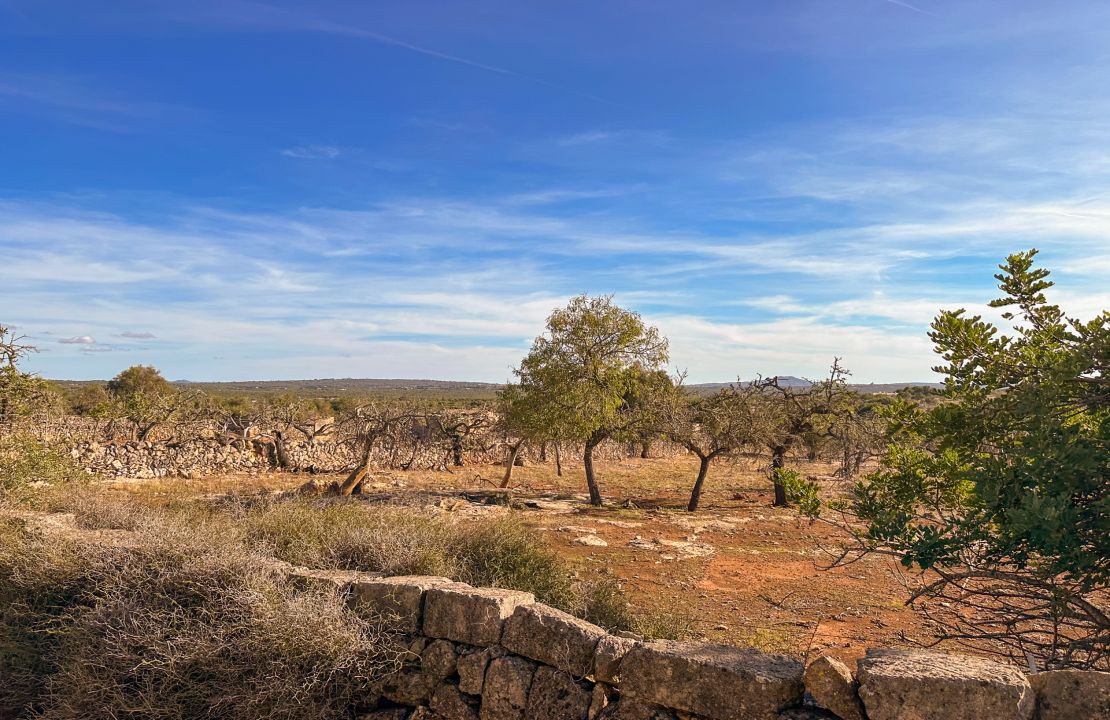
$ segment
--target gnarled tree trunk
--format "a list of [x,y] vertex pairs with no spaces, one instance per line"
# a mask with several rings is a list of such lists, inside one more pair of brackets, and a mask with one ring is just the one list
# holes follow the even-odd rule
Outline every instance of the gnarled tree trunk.
[[593,461],[593,452],[595,448],[601,441],[604,437],[595,432],[586,442],[583,453],[583,459],[586,478],[589,491],[591,505],[601,506],[603,502],[595,476]]

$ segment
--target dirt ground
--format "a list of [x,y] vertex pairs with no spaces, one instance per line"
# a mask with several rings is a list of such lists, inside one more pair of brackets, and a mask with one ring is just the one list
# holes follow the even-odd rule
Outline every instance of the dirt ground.
[[[695,637],[812,658],[825,652],[849,661],[862,655],[867,647],[898,647],[931,640],[929,623],[905,606],[907,578],[895,562],[877,556],[832,571],[824,567],[843,540],[836,528],[800,517],[792,510],[772,508],[772,492],[766,469],[756,459],[716,464],[711,471],[699,512],[684,510],[698,463],[690,457],[668,459],[632,459],[601,464],[597,471],[607,506],[589,507],[581,467],[567,467],[559,478],[552,464],[515,468],[512,497],[526,521],[544,534],[551,548],[569,560],[582,578],[609,577],[620,581],[641,613],[658,616],[660,622],[685,624]],[[468,466],[448,472],[378,472],[369,482],[367,502],[399,502],[425,505],[434,511],[473,514],[504,512],[504,506],[487,505],[481,495],[496,488],[504,469],[496,466]],[[110,488],[125,493],[142,488],[143,495],[191,496],[294,488],[307,478],[284,474],[256,477],[220,477],[192,480],[110,481]],[[821,478],[826,496],[843,493],[847,484],[832,477],[828,466],[800,465],[801,472]]]

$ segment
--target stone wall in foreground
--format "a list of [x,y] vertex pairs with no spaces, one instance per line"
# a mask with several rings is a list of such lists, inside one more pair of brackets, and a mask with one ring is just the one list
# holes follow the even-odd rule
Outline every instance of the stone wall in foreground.
[[876,650],[859,660],[856,672],[826,656],[806,667],[794,659],[745,648],[621,637],[535,601],[531,593],[474,587],[435,577],[377,577],[372,574],[290,570],[296,582],[336,585],[351,605],[382,613],[411,637],[412,663],[379,686],[380,705],[361,720],[649,720],[816,720],[821,717],[860,720],[1092,720],[1110,718],[1110,673],[1054,670],[1029,677],[1013,667],[980,658],[918,651]]

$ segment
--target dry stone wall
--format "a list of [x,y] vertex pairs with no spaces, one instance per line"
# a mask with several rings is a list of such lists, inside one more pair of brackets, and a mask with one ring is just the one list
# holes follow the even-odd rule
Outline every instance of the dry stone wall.
[[[276,431],[256,433],[249,437],[235,436],[204,422],[179,424],[158,430],[149,441],[130,440],[131,431],[115,422],[80,417],[33,419],[7,431],[26,432],[64,446],[80,467],[91,473],[108,476],[143,478],[267,472],[279,469],[297,472],[338,473],[350,471],[361,462],[362,442],[339,428],[311,439],[299,438],[297,431],[285,431],[283,439],[284,465],[278,459]],[[415,425],[378,440],[371,455],[372,466],[381,469],[443,469],[457,464],[498,464],[504,462],[509,452],[502,437],[487,426],[457,437],[429,432],[426,426]],[[600,460],[615,460],[640,455],[643,445],[607,441],[594,450]],[[654,442],[650,450],[652,457],[673,456],[687,452],[681,446],[667,442]],[[580,463],[582,447],[569,444],[560,445],[563,463]],[[518,457],[526,464],[539,462],[539,448],[528,448]],[[547,462],[554,462],[554,447],[547,450]]]
[[354,608],[382,614],[410,637],[411,663],[375,687],[381,701],[361,720],[813,720],[841,718],[845,720],[1095,720],[1110,718],[1110,674],[1090,671],[1052,671],[1029,677],[1011,666],[979,658],[920,651],[876,650],[859,660],[856,673],[832,658],[821,658],[806,668],[793,659],[747,648],[667,641],[648,642],[633,636],[619,636],[535,601],[531,593],[489,588],[476,588],[439,577],[379,577],[372,574],[289,570],[296,582],[334,585]]

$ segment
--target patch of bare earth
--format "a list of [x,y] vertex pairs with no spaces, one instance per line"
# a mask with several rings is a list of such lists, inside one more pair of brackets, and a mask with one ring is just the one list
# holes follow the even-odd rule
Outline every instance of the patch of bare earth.
[[[516,468],[510,499],[527,522],[545,535],[551,547],[574,565],[582,578],[610,577],[621,581],[639,611],[686,618],[697,636],[708,640],[745,645],[811,658],[825,652],[849,661],[862,655],[867,647],[906,645],[934,638],[927,621],[903,605],[907,595],[897,563],[876,556],[836,570],[823,569],[840,542],[836,529],[801,518],[791,510],[771,507],[773,495],[765,468],[756,460],[717,464],[711,471],[700,510],[692,514],[684,510],[698,464],[692,458],[634,459],[601,464],[598,471],[607,506],[595,509],[587,504],[582,468],[568,465],[559,478],[552,463]],[[497,488],[504,468],[496,466],[466,466],[447,472],[417,471],[376,472],[365,484],[365,501],[411,504],[436,512],[482,515],[507,511]],[[223,494],[282,491],[296,488],[306,477],[278,473],[273,475],[107,483],[106,489],[155,502]],[[827,495],[841,494],[847,485],[832,478],[830,466],[800,465],[801,472],[821,478]]]

